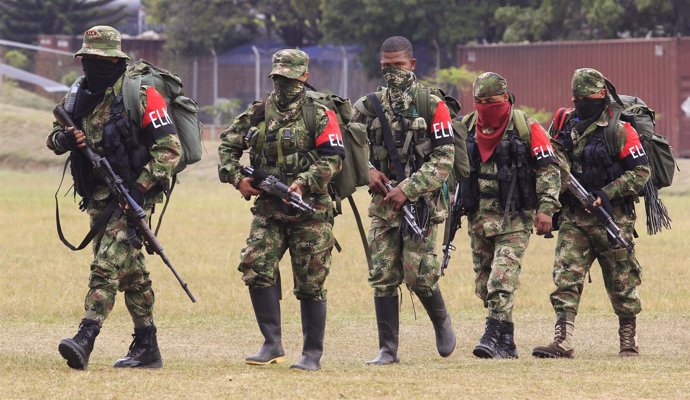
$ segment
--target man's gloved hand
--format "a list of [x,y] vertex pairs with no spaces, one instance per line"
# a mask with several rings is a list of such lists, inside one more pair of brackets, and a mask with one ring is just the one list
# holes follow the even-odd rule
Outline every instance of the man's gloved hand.
[[78,148],[77,143],[77,139],[73,131],[63,130],[55,134],[55,142],[61,147],[70,151],[76,150]]
[[55,139],[57,145],[71,151],[78,150],[76,149],[86,147],[86,139],[83,131],[76,129],[73,127],[68,127],[67,129],[56,134]]

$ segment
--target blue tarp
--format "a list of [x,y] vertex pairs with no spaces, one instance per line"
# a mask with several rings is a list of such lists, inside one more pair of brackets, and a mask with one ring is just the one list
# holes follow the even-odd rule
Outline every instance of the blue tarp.
[[[253,43],[248,43],[230,50],[218,56],[218,64],[253,65],[255,62],[255,56],[251,46],[256,46],[262,59],[270,60],[271,55],[277,51],[287,47],[282,43],[268,39],[264,39]],[[348,46],[317,45],[315,46],[310,46],[300,49],[309,55],[311,62],[341,62],[343,58],[343,48],[348,56],[352,56],[358,54],[361,50],[361,46],[352,45]]]

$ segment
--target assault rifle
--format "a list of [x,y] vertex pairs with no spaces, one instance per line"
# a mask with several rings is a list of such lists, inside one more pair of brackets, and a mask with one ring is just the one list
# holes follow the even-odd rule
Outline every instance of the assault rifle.
[[289,205],[301,211],[311,214],[315,213],[315,209],[301,198],[297,193],[288,191],[288,186],[282,182],[274,175],[270,175],[263,170],[255,169],[251,166],[241,167],[241,172],[245,175],[253,178],[251,186],[258,190],[262,190],[270,195],[278,197],[288,202]]
[[454,201],[449,218],[449,228],[447,241],[443,247],[443,259],[441,265],[441,275],[445,275],[443,274],[449,263],[450,257],[450,251],[454,251],[456,248],[453,244],[454,238],[458,229],[461,227],[461,215],[462,217],[461,200],[460,183],[457,183],[454,197]]
[[[116,198],[120,206],[124,211],[128,219],[133,222],[147,244],[147,248],[158,254],[165,264],[172,272],[192,302],[196,302],[195,298],[184,281],[175,269],[168,258],[165,254],[162,246],[146,222],[146,213],[131,197],[127,188],[125,188],[123,180],[115,173],[106,158],[101,156],[94,152],[87,143],[85,147],[77,147],[82,155],[86,157],[99,177],[105,182],[109,190]],[[57,105],[53,111],[57,121],[65,128],[69,127],[78,128],[62,105]]]
[[[593,194],[587,191],[567,169],[561,168],[562,172],[568,173],[563,180],[567,189],[580,204],[583,208],[595,216],[603,225],[609,237],[615,241],[619,245],[626,248],[629,253],[633,252],[634,244],[629,243],[622,237],[620,228],[615,223],[611,215],[605,210],[603,206],[593,207],[592,205],[596,199]],[[562,166],[562,160],[558,161],[559,166]]]
[[[417,222],[416,214],[416,210],[414,204],[409,201],[407,201],[403,204],[402,208],[404,220],[407,225],[412,230],[413,236],[412,234],[413,239],[423,239],[424,235],[423,230],[419,226]],[[384,185],[388,191],[393,190],[393,187],[390,181]]]

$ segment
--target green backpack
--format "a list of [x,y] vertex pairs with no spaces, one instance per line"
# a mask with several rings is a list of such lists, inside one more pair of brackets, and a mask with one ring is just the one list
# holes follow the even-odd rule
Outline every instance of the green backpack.
[[369,174],[368,169],[369,151],[366,128],[365,124],[351,122],[352,108],[350,101],[336,95],[307,90],[307,100],[302,109],[304,121],[308,130],[312,135],[316,135],[316,104],[320,104],[325,106],[336,114],[341,132],[345,153],[342,169],[332,180],[330,184],[331,193],[337,202],[352,195],[358,186],[365,186],[369,184]]
[[645,102],[637,97],[625,95],[619,95],[622,105],[615,100],[611,101],[611,108],[613,112],[606,135],[610,150],[616,146],[609,141],[615,140],[615,131],[618,120],[631,123],[638,133],[643,147],[648,156],[651,169],[651,183],[657,190],[663,188],[671,186],[677,165],[672,148],[665,137],[655,132],[655,112],[647,106]]
[[615,151],[615,136],[618,120],[629,122],[637,131],[644,150],[647,154],[651,171],[651,176],[642,190],[645,206],[647,231],[649,235],[653,235],[664,229],[671,229],[671,220],[666,207],[660,198],[658,193],[659,189],[671,186],[677,165],[672,148],[665,137],[655,132],[655,112],[651,109],[638,97],[626,95],[616,95],[611,103],[613,113],[605,134],[609,148],[610,154]]
[[168,111],[172,119],[182,146],[182,154],[179,162],[174,171],[175,175],[185,169],[187,165],[197,163],[202,156],[201,124],[198,119],[199,106],[196,101],[184,95],[182,90],[183,84],[181,79],[176,75],[164,69],[158,67],[144,60],[140,60],[127,68],[122,90],[124,106],[127,111],[131,121],[136,125],[140,125],[141,118],[139,106],[139,99],[140,87],[144,85],[153,86],[163,97],[168,107]]

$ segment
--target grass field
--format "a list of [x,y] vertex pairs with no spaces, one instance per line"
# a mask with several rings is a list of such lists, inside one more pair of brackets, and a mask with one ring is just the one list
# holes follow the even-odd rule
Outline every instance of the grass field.
[[[70,370],[56,351],[60,338],[74,335],[81,316],[88,275],[89,252],[72,253],[60,243],[55,232],[53,195],[61,174],[58,168],[19,170],[13,163],[0,169],[0,295],[0,398],[242,398],[246,399],[283,398],[317,399],[350,398],[487,398],[498,399],[569,398],[617,399],[630,398],[690,398],[690,318],[689,259],[690,238],[689,205],[690,180],[686,176],[690,162],[682,162],[676,185],[663,196],[673,216],[673,230],[651,238],[644,233],[644,213],[639,217],[636,251],[644,272],[640,290],[644,309],[637,322],[643,356],[633,359],[618,358],[617,320],[608,301],[597,263],[592,270],[592,285],[587,283],[576,326],[576,358],[572,360],[537,360],[529,355],[534,346],[548,343],[552,339],[554,316],[548,297],[552,289],[551,270],[555,241],[533,236],[524,263],[515,309],[516,339],[521,358],[517,360],[477,360],[470,352],[482,333],[485,311],[474,293],[467,234],[458,232],[458,249],[441,284],[459,339],[454,355],[442,360],[435,352],[433,329],[420,303],[405,291],[401,315],[399,365],[372,368],[363,364],[378,352],[371,288],[366,284],[366,264],[351,212],[336,219],[336,236],[345,250],[335,255],[327,285],[329,302],[323,369],[313,374],[288,370],[288,366],[299,358],[301,339],[298,302],[292,297],[290,265],[283,261],[283,333],[288,362],[277,366],[250,367],[243,364],[243,357],[256,351],[261,341],[246,289],[236,268],[250,222],[249,206],[232,187],[219,184],[214,172],[216,143],[207,143],[209,153],[203,162],[183,175],[159,235],[168,255],[199,301],[192,304],[162,262],[154,257],[147,257],[157,297],[155,313],[165,367],[160,370],[114,370],[112,362],[126,353],[132,328],[121,294],[99,337],[87,371]],[[87,217],[78,211],[71,196],[60,196],[62,220],[69,238],[76,242],[87,230]],[[355,195],[361,211],[366,209],[367,194],[362,190]],[[42,143],[45,128],[33,138]]]

